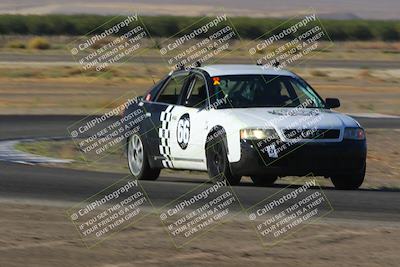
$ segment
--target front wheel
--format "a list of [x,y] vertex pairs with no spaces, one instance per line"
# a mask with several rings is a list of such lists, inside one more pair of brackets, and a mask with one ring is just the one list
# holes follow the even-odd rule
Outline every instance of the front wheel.
[[208,142],[206,146],[206,150],[207,170],[210,178],[214,181],[220,181],[226,179],[230,185],[239,185],[241,178],[241,176],[236,176],[232,175],[229,164],[226,151],[223,140],[219,139],[212,142]]
[[128,138],[127,150],[128,164],[130,171],[134,177],[140,180],[155,180],[159,177],[160,169],[154,169],[150,167],[148,160],[147,152],[143,144],[142,138],[139,135],[135,134]]
[[363,169],[359,172],[351,173],[343,175],[333,176],[332,175],[331,180],[334,185],[336,189],[343,190],[354,190],[359,188],[362,184],[364,180],[365,174],[365,165]]

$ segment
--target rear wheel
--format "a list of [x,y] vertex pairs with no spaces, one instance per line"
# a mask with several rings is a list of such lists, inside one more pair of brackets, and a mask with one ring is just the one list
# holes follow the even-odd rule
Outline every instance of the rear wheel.
[[274,184],[274,182],[279,178],[276,176],[272,176],[262,175],[260,176],[251,176],[251,179],[256,186],[261,186],[265,187],[266,186],[270,186]]
[[241,176],[236,176],[232,175],[229,164],[226,151],[223,140],[220,137],[219,140],[213,140],[212,142],[208,142],[206,146],[206,150],[207,170],[210,178],[212,178],[214,182],[219,181],[226,179],[230,185],[235,185],[240,184]]
[[351,173],[343,175],[335,176],[331,176],[331,180],[334,185],[336,189],[343,190],[354,190],[359,188],[362,184],[364,180],[365,174],[365,165],[363,169],[359,172]]
[[143,144],[143,142],[140,136],[135,134],[128,138],[127,154],[128,160],[128,164],[130,171],[134,177],[140,180],[156,180],[160,173],[160,169],[155,169],[151,168],[149,164],[148,159],[147,153]]

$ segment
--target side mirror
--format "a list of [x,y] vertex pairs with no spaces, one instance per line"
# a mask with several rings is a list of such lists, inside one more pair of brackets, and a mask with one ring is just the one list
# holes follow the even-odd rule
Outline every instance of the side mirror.
[[340,107],[340,103],[339,99],[335,98],[327,98],[325,99],[326,107],[329,108],[336,108]]

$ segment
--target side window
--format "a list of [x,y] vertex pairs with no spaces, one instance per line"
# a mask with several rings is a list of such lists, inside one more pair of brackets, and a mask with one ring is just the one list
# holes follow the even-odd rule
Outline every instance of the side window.
[[188,92],[187,96],[184,102],[184,105],[188,107],[196,107],[198,108],[205,107],[207,103],[207,90],[206,83],[203,77],[199,76],[200,75],[195,75],[195,77],[191,82]]
[[182,75],[178,75],[170,78],[168,82],[165,85],[157,99],[156,102],[159,102],[171,104],[177,104],[180,95],[183,87],[188,77],[188,74],[184,74]]
[[144,100],[147,101],[154,101],[156,98],[158,93],[162,87],[166,80],[167,79],[169,78],[165,77],[159,81],[152,87],[147,91],[144,97]]

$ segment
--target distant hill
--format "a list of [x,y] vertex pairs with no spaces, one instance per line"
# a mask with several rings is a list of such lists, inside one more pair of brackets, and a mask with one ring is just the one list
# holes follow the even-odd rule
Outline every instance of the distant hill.
[[132,11],[136,11],[144,15],[174,15],[191,16],[212,15],[220,12],[219,6],[224,8],[225,12],[233,16],[266,17],[288,17],[299,14],[307,13],[307,9],[313,8],[320,17],[340,20],[345,19],[361,18],[366,19],[380,19],[385,20],[400,19],[400,0],[328,0],[244,0],[143,0],[90,0],[86,1],[76,0],[2,0],[0,3],[0,14],[78,14],[85,13],[106,15],[132,13]]
[[341,20],[345,20],[360,19],[360,17],[352,13],[321,13],[323,14],[319,14],[319,18],[326,19]]

